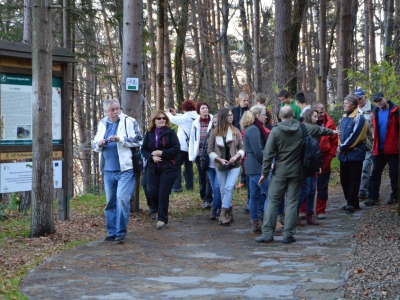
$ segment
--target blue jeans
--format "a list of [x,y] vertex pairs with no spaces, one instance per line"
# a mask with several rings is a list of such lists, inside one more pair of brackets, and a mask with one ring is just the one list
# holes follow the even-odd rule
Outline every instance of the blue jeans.
[[306,212],[309,213],[314,213],[314,203],[316,190],[317,180],[318,176],[314,176],[312,177],[308,177],[303,179],[299,197],[298,208],[298,213],[304,201],[305,199],[306,201]]
[[370,179],[372,168],[373,160],[372,151],[366,151],[366,154],[364,162],[363,160],[362,174],[360,187],[359,192],[359,194],[362,195],[368,196],[368,187]]
[[213,198],[213,203],[212,207],[213,209],[217,209],[221,208],[221,204],[222,204],[221,200],[221,196],[219,183],[216,172],[215,168],[213,168],[209,167],[207,171],[208,176],[212,189],[214,197]]
[[104,210],[106,218],[106,225],[109,236],[125,236],[127,232],[127,225],[129,220],[130,210],[130,199],[132,195],[135,183],[135,178],[133,169],[122,172],[108,171],[104,171],[104,180],[107,204]]
[[222,202],[222,208],[224,208],[228,209],[232,206],[231,202],[232,202],[234,188],[240,172],[240,167],[236,167],[238,168],[227,169],[223,171],[216,170],[217,175],[220,186],[220,190]]
[[258,185],[258,182],[261,176],[262,175],[248,175],[249,181],[248,180],[250,191],[250,198],[249,205],[250,217],[252,220],[257,219],[264,216],[259,216],[264,210],[266,199],[265,195],[268,195],[269,181],[270,177],[262,182],[261,186]]

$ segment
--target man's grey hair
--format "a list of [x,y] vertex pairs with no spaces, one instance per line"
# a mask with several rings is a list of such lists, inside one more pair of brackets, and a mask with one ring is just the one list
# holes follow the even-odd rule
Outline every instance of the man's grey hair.
[[241,92],[239,95],[239,99],[248,98],[249,97],[247,93],[245,92]]
[[108,106],[116,103],[119,105],[121,104],[119,103],[118,99],[114,99],[116,98],[112,99],[108,99],[104,100],[103,105],[104,112],[107,112],[108,110]]

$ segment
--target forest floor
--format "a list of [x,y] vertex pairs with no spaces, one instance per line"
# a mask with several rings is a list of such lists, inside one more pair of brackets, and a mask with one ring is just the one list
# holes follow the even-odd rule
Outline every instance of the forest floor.
[[[131,217],[126,243],[119,245],[101,241],[106,235],[103,215],[71,214],[70,220],[57,223],[57,233],[41,239],[25,239],[18,237],[9,240],[9,248],[23,240],[27,247],[11,256],[9,251],[6,259],[0,258],[0,264],[6,275],[12,276],[15,265],[29,262],[33,257],[47,253],[52,256],[28,273],[21,285],[21,290],[30,299],[263,299],[400,299],[399,265],[400,261],[400,219],[395,213],[396,205],[382,205],[378,207],[364,207],[352,215],[345,214],[340,208],[344,203],[340,186],[331,187],[326,220],[321,221],[319,226],[306,225],[297,229],[296,243],[287,245],[282,243],[282,235],[278,232],[273,243],[267,244],[256,243],[250,231],[249,215],[243,213],[245,202],[245,193],[240,190],[235,191],[234,204],[235,222],[226,228],[209,219],[209,211],[199,209],[200,202],[194,203],[196,196],[183,193],[172,195],[171,210],[182,212],[178,214],[172,212],[170,222],[164,230],[156,230],[154,221],[143,211]],[[93,241],[56,254],[63,244],[70,244],[85,238]],[[390,189],[387,182],[383,182],[381,190],[382,204],[386,202]]]

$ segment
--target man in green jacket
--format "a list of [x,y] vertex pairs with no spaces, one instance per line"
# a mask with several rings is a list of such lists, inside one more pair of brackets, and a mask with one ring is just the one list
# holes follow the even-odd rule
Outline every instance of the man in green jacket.
[[[258,242],[273,242],[273,235],[276,225],[277,211],[283,195],[286,190],[286,208],[283,235],[283,243],[291,243],[296,241],[293,235],[296,233],[297,207],[302,180],[300,172],[301,157],[301,146],[303,139],[303,133],[298,120],[294,120],[294,114],[292,108],[288,106],[281,107],[279,116],[282,120],[277,126],[272,129],[269,136],[264,150],[262,170],[262,175],[258,184],[267,179],[274,157],[275,161],[273,168],[273,172],[268,192],[268,202],[264,218],[261,236],[255,239]],[[332,135],[338,132],[319,126],[315,126],[304,123],[309,134],[315,138],[324,135]]]

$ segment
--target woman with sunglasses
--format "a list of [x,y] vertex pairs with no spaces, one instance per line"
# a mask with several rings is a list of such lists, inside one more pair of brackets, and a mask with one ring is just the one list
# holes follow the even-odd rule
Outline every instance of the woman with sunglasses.
[[210,132],[207,152],[215,167],[216,168],[217,176],[219,182],[222,202],[222,206],[219,221],[220,225],[228,225],[233,222],[232,201],[233,193],[236,181],[240,172],[241,160],[245,153],[241,134],[239,130],[233,126],[233,114],[231,110],[227,108],[222,108],[218,114],[218,120],[216,128]]
[[180,150],[180,142],[175,132],[171,127],[169,118],[163,111],[157,110],[152,114],[148,130],[144,138],[142,149],[142,154],[148,162],[146,167],[147,183],[147,194],[158,214],[157,229],[163,229],[168,222],[168,217],[169,197],[173,185],[177,175],[180,170],[176,160]]

